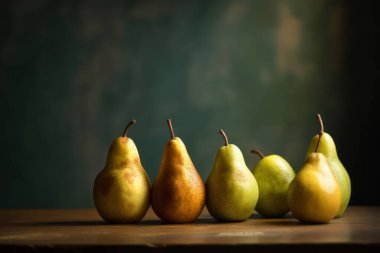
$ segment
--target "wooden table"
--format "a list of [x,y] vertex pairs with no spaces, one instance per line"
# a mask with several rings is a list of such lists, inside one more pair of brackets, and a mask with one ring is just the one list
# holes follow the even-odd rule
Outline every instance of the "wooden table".
[[254,213],[248,221],[237,223],[219,223],[210,217],[205,209],[198,221],[194,224],[172,225],[161,223],[150,209],[141,223],[129,225],[110,225],[103,222],[95,210],[0,210],[0,252],[61,252],[65,251],[76,252],[160,252],[164,251],[175,252],[195,252],[199,251],[216,252],[276,252],[280,253],[284,250],[295,252],[314,252],[324,250],[351,252],[357,251],[364,252],[380,252],[380,207],[350,207],[343,218],[336,219],[325,225],[307,225],[301,224],[289,215],[285,218],[279,219],[265,219]]

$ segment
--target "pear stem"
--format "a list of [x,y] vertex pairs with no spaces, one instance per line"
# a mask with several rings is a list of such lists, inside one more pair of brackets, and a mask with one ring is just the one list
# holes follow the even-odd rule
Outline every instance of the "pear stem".
[[127,136],[127,132],[130,126],[134,125],[136,122],[136,121],[134,118],[133,120],[129,122],[124,131],[122,137],[126,138]]
[[229,144],[228,139],[223,129],[221,129],[220,128],[219,133],[223,136],[225,145],[226,146]]
[[318,121],[320,125],[320,132],[324,132],[324,125],[320,114],[317,114],[316,116]]
[[168,119],[167,122],[168,126],[170,131],[171,139],[175,138],[175,136],[171,121],[171,119]]
[[318,152],[319,147],[321,138],[323,134],[324,130],[324,127],[322,119],[320,114],[317,114],[316,116],[318,121],[320,125],[320,130],[318,139],[317,144],[315,150],[315,152]]
[[262,160],[264,157],[266,156],[261,152],[259,150],[253,149],[252,148],[251,153],[257,154]]

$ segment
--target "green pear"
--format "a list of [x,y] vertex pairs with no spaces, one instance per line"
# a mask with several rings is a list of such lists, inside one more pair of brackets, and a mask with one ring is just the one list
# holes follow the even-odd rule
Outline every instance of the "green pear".
[[166,222],[171,223],[185,223],[194,222],[200,215],[204,207],[206,194],[204,182],[198,173],[191,159],[183,142],[179,137],[175,137],[170,118],[167,121],[171,136],[170,140],[166,143],[161,162],[158,174],[153,184],[151,198],[152,207],[157,216]]
[[293,180],[289,188],[287,197],[290,210],[297,219],[306,223],[327,223],[337,215],[341,205],[341,194],[339,185],[335,177],[329,162],[325,156],[318,151],[319,142],[323,133],[321,132],[318,139],[315,151],[309,154],[300,170]]
[[227,137],[222,128],[219,132],[224,137],[225,145],[220,148],[215,159],[213,168],[206,182],[206,205],[208,210],[213,217],[222,221],[242,221],[248,219],[254,210],[259,196],[259,191],[257,183],[253,175],[246,165],[243,155],[239,148],[233,144],[229,144]]
[[137,121],[133,120],[127,126],[122,136],[115,139],[112,144],[109,150],[105,167],[97,176],[94,183],[93,193],[94,203],[97,210],[101,217],[106,221],[110,223],[135,223],[142,219],[146,213],[149,206],[150,186],[149,179],[140,161],[139,153],[133,140],[127,137],[127,129]]
[[255,166],[252,172],[257,181],[260,194],[256,207],[256,211],[266,217],[280,217],[289,212],[289,209],[287,201],[287,194],[289,186],[295,176],[295,172],[285,159],[278,155],[271,155],[265,156],[259,151],[254,149],[250,152],[257,154],[261,159]]
[[[320,115],[321,114],[317,114],[317,118],[320,124],[320,130],[323,134],[320,141],[319,148],[319,152],[325,155],[330,164],[330,165],[338,183],[341,191],[342,197],[341,205],[339,211],[335,217],[339,217],[343,215],[348,205],[350,199],[351,193],[351,183],[349,175],[338,157],[336,147],[332,137],[328,133],[324,132],[324,128],[322,119]],[[309,145],[306,155],[307,157],[315,149],[317,144],[319,135],[315,135],[312,139]]]

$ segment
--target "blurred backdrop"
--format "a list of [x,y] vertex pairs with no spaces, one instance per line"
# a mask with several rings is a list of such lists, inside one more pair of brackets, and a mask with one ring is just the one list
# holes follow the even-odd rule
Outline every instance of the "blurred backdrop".
[[134,117],[138,123],[128,132],[138,147],[143,165],[152,181],[157,173],[164,145],[170,136],[165,120],[172,117],[175,133],[184,141],[196,167],[205,181],[211,170],[216,153],[223,141],[217,130],[224,128],[231,142],[239,146],[244,154],[248,167],[252,168],[259,159],[248,152],[253,146],[266,154],[279,154],[284,156],[297,171],[302,164],[309,141],[319,131],[315,113],[321,113],[325,123],[325,130],[335,138],[340,158],[351,176],[353,192],[351,204],[380,204],[378,152],[379,131],[375,121],[377,115],[375,85],[379,83],[379,32],[374,1],[266,1],[65,1],[1,1],[0,8],[1,29],[0,42],[0,142],[0,208],[78,208],[92,207],[92,186],[96,175],[103,168],[109,146],[114,138],[121,135],[126,124]]

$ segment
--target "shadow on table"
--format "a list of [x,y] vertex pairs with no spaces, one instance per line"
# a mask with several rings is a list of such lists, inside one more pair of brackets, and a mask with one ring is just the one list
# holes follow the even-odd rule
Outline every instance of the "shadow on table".
[[215,219],[211,218],[204,218],[200,217],[202,218],[198,218],[195,222],[191,223],[178,224],[168,223],[161,220],[143,220],[136,224],[139,225],[147,225],[145,226],[154,225],[165,225],[170,226],[181,225],[192,224],[190,225],[205,224],[216,224],[218,223]]
[[[110,224],[102,220],[62,221],[53,221],[37,222],[27,223],[31,226],[170,226],[187,225],[185,224],[170,224],[158,219],[145,219],[137,223],[127,224]],[[292,215],[288,214],[281,218],[266,218],[259,214],[255,213],[256,214],[251,215],[248,221],[251,221],[253,226],[256,225],[283,226],[301,226],[310,225],[315,226],[319,224],[304,224],[292,217]],[[209,224],[209,225],[228,224],[241,223],[239,222],[222,222],[215,219],[211,217],[200,217],[193,223],[187,223],[193,226]]]
[[23,225],[38,226],[81,226],[103,226],[108,224],[104,221],[98,220],[89,220],[87,221],[55,221],[37,222],[32,222],[23,224]]
[[[125,224],[116,224],[108,223],[104,221],[100,220],[76,221],[51,221],[33,222],[22,225],[39,226],[93,226],[143,226],[166,225],[170,226],[173,225],[183,225],[181,224],[173,224],[167,223],[163,221],[154,219],[156,220],[141,220],[141,221],[137,223]],[[193,223],[187,223],[192,225],[201,224],[215,224],[219,223],[214,219],[210,218],[200,218]]]
[[323,225],[325,224],[317,223],[303,223],[297,220],[293,215],[289,213],[282,217],[276,218],[268,218],[261,215],[257,213],[255,213],[251,215],[250,219],[254,220],[258,223],[263,224],[261,225],[286,226],[316,226]]

